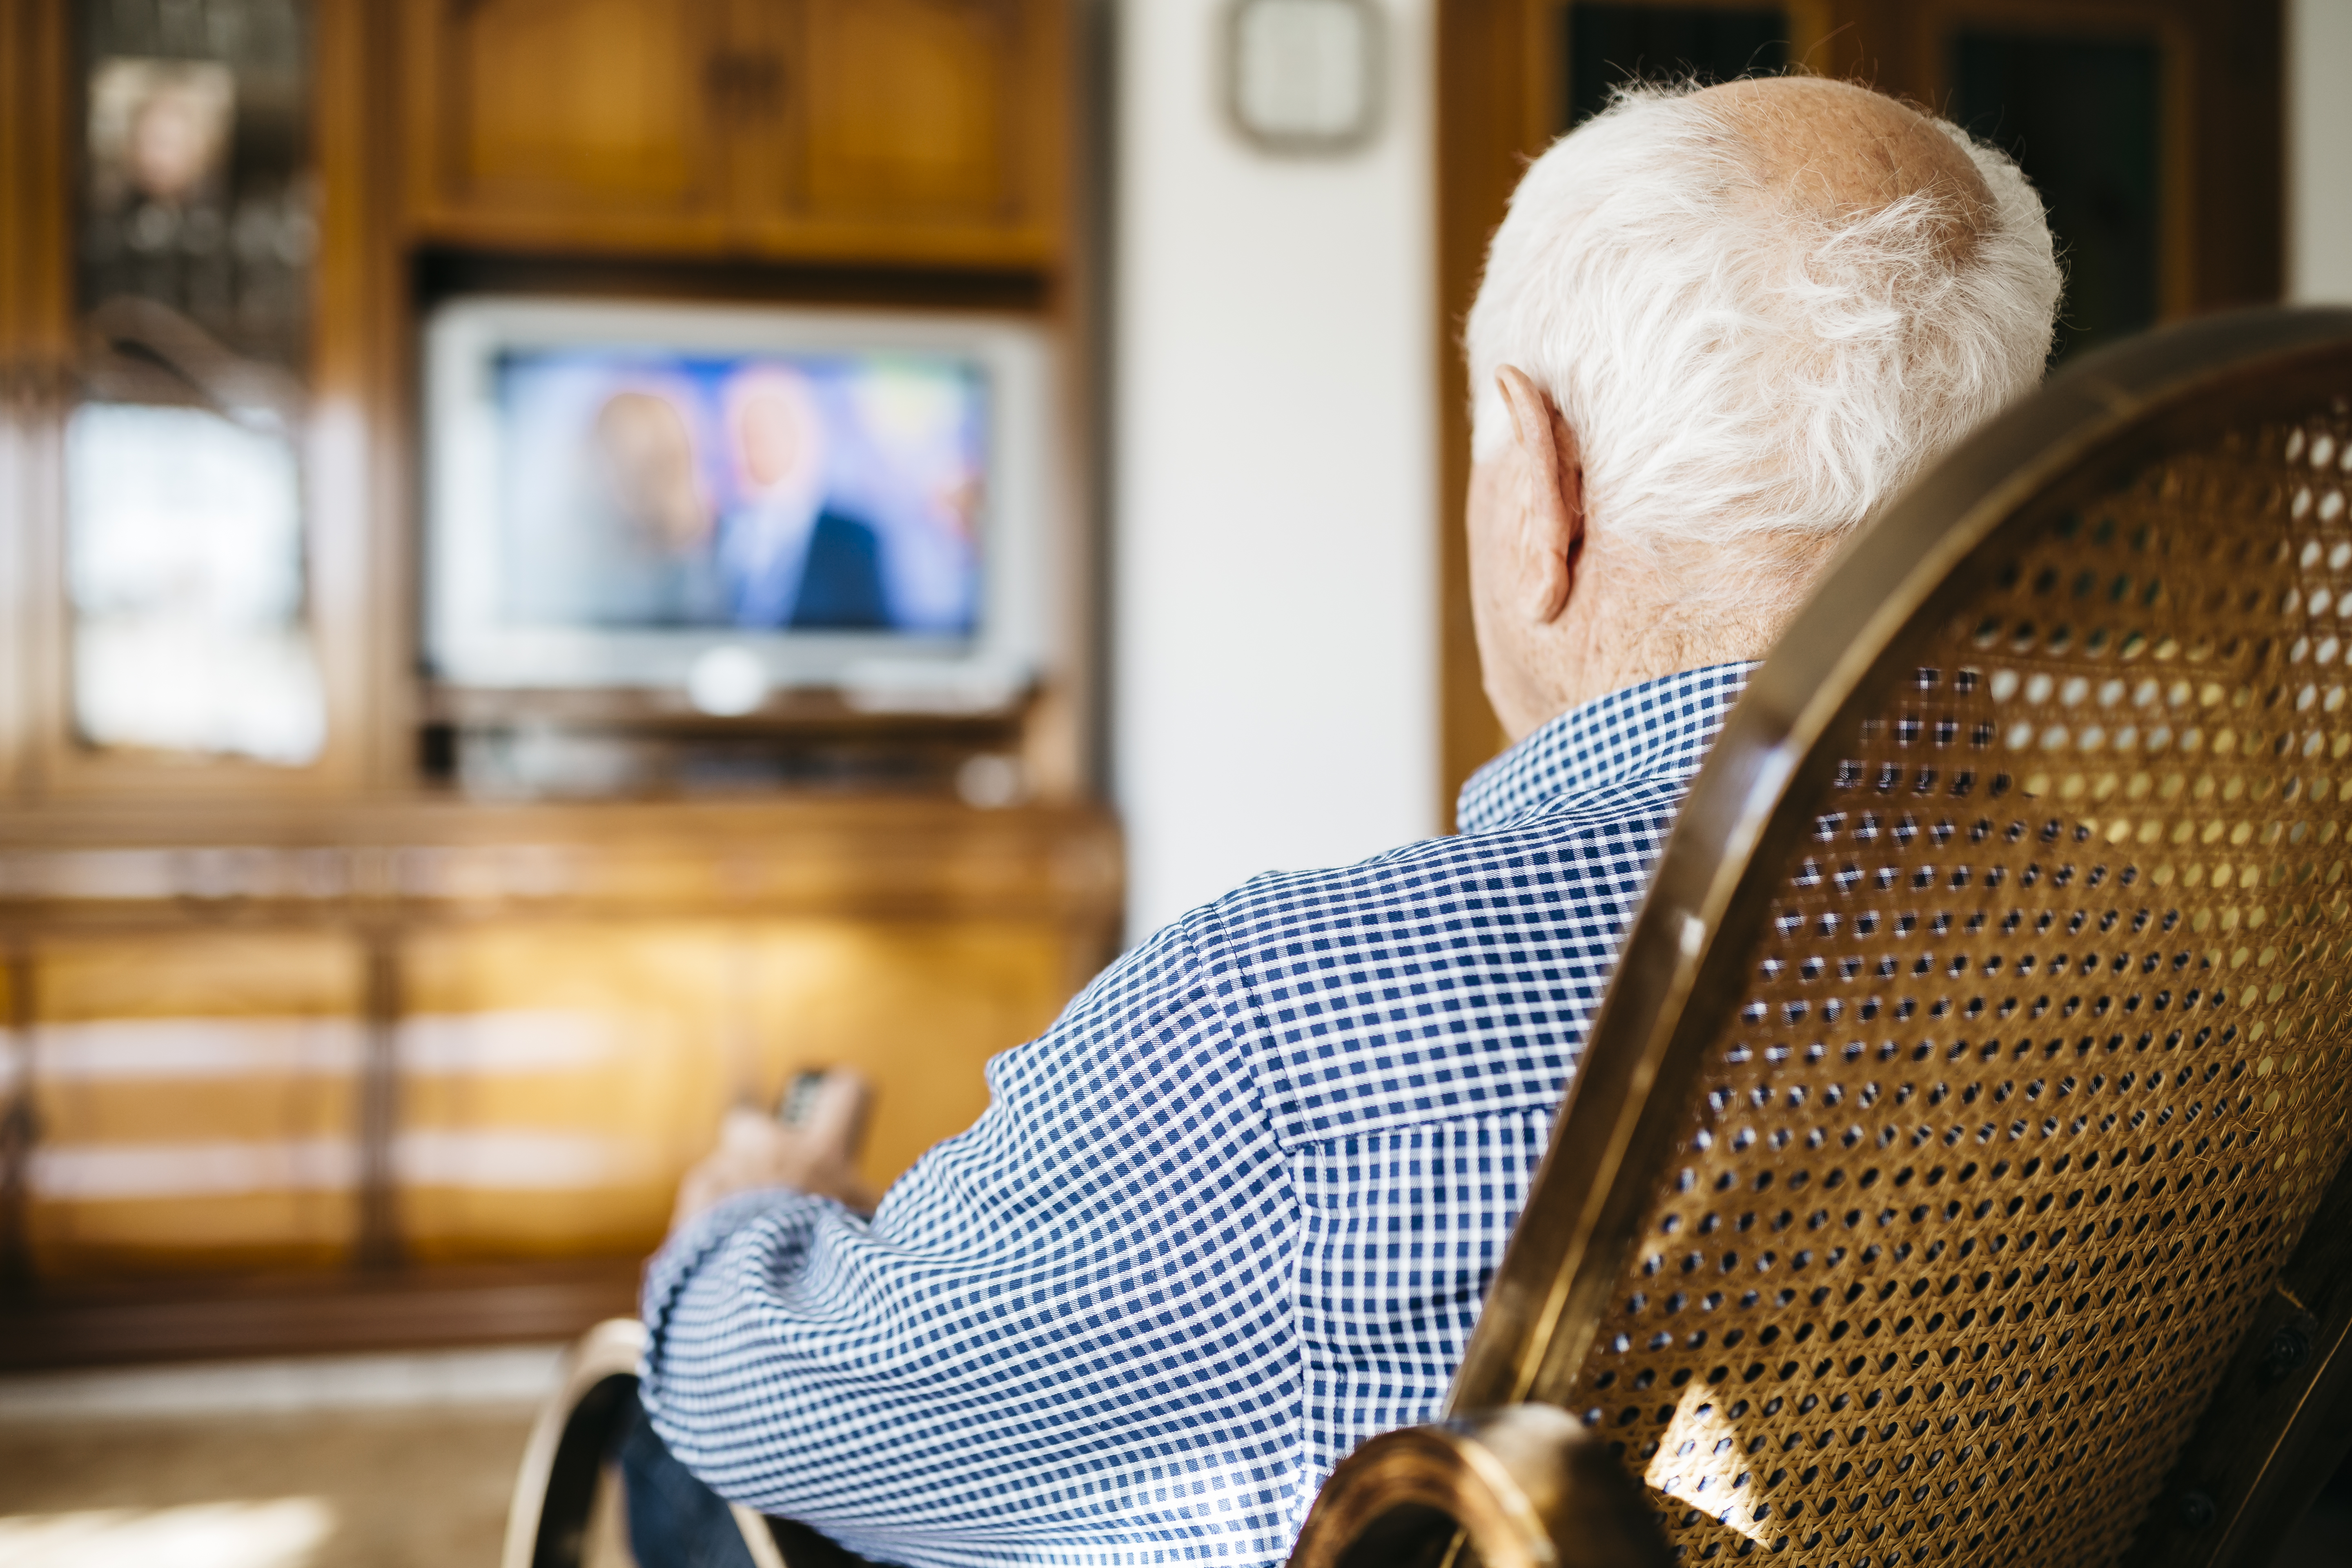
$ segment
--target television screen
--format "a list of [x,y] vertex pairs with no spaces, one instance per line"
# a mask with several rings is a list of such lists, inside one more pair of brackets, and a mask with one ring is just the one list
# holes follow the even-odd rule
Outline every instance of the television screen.
[[859,702],[971,709],[1009,702],[1034,679],[1048,633],[1045,542],[1058,526],[1050,353],[1043,324],[1016,318],[911,311],[477,296],[441,304],[426,323],[425,405],[428,467],[424,652],[437,680],[475,689],[669,688],[700,702],[697,672],[730,667],[770,690],[829,687]]
[[987,446],[987,384],[982,365],[965,358],[891,353],[710,355],[595,348],[508,350],[496,357],[495,396],[502,434],[504,612],[509,624],[527,626],[971,633],[980,606],[978,526]]

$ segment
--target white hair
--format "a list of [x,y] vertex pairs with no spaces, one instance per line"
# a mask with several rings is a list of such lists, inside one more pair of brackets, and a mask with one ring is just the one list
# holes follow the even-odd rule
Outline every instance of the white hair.
[[[1495,384],[1498,367],[1514,364],[1549,393],[1579,439],[1591,524],[1689,565],[1685,546],[1786,553],[1791,542],[1828,543],[1864,523],[1903,485],[1979,423],[2041,378],[2063,281],[2040,200],[2012,161],[1947,122],[1932,120],[1971,160],[1993,199],[1989,213],[1971,193],[1931,187],[1870,210],[1831,211],[1762,168],[1716,100],[1680,87],[1637,86],[1537,159],[1518,186],[1493,245],[1466,334],[1477,457],[1496,457],[1511,440],[1510,416]],[[1682,571],[1669,596],[1695,615],[1740,588],[1737,574]]]

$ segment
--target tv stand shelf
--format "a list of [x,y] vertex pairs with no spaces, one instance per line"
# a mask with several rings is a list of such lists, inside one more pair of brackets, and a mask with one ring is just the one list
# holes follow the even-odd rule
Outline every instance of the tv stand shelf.
[[992,735],[1017,731],[1030,705],[1026,699],[998,708],[973,710],[895,708],[828,689],[788,689],[772,694],[755,711],[740,716],[714,716],[697,710],[683,691],[558,689],[483,689],[428,687],[423,711],[424,721],[470,727],[530,725],[690,729],[705,732],[798,734],[819,731],[958,731]]
[[969,713],[877,712],[858,708],[832,693],[793,693],[742,718],[714,718],[652,694],[466,692],[436,700],[420,732],[420,768],[427,785],[490,799],[628,797],[684,800],[783,794],[919,795],[1001,806],[1066,785],[1067,771],[1046,742],[1054,731],[1028,724],[1025,710]]

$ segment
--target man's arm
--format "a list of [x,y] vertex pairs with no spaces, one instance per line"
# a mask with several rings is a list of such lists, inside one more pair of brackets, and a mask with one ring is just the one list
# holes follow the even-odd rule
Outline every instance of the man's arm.
[[649,1268],[643,1308],[652,1336],[643,1390],[658,1432],[677,1457],[723,1496],[819,1526],[854,1550],[898,1563],[1001,1563],[1034,1558],[1036,1550],[1201,1549],[1244,1561],[1280,1555],[1302,1488],[1297,1435],[1302,1391],[1291,1295],[1297,1206],[1235,1030],[1241,1004],[1214,959],[1214,924],[1198,915],[1128,956],[1088,988],[1043,1037],[991,1062],[992,1105],[973,1129],[928,1152],[866,1222],[834,1199],[779,1191],[737,1193],[684,1224]]

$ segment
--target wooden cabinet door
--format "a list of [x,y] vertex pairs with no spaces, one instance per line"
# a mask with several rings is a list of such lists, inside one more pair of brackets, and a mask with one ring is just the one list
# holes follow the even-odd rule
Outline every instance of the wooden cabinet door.
[[401,993],[406,1014],[394,1030],[399,1127],[390,1151],[405,1255],[429,1263],[650,1249],[658,1244],[683,1173],[713,1146],[729,1105],[776,1105],[795,1072],[845,1065],[866,1075],[877,1096],[860,1173],[879,1192],[933,1144],[963,1131],[987,1108],[986,1060],[1045,1028],[1069,994],[1066,934],[1052,921],[1002,916],[958,922],[817,918],[761,920],[487,921],[416,931],[404,942]]
[[776,90],[745,97],[736,121],[738,206],[751,246],[769,254],[968,264],[1050,264],[1059,252],[1066,90],[1066,6],[1055,0],[742,0],[737,46],[749,60],[774,62],[763,77]]
[[413,220],[425,236],[467,243],[572,248],[693,251],[723,247],[728,236],[724,0],[417,0],[404,6],[407,80],[406,152]]
[[30,954],[26,1094],[36,1129],[21,1217],[29,1264],[47,1279],[242,1268],[325,1268],[347,1261],[359,1239],[362,1076],[366,1048],[364,954],[357,942],[336,931],[250,926],[238,930],[43,937]]

